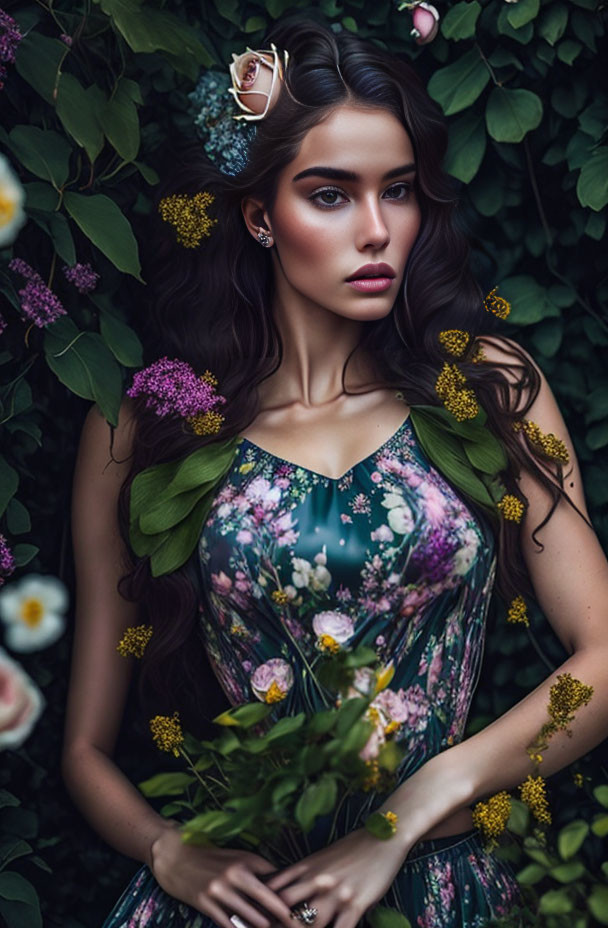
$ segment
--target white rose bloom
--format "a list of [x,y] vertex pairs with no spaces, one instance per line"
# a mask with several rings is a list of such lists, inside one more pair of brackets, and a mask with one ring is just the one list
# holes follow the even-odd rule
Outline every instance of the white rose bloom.
[[308,586],[309,581],[312,568],[310,562],[305,559],[297,557],[293,557],[292,562],[293,567],[292,576],[293,584],[298,588]]
[[6,585],[0,592],[0,619],[6,623],[5,642],[10,649],[21,652],[29,652],[47,647],[56,641],[64,632],[66,623],[65,614],[69,600],[67,588],[59,578],[49,575],[31,573],[13,583]]
[[8,245],[15,240],[20,230],[27,220],[27,216],[24,210],[25,192],[17,175],[13,170],[9,161],[4,155],[0,154],[0,248]]
[[397,506],[389,510],[387,517],[388,524],[393,531],[399,534],[404,535],[408,534],[413,530],[414,522],[410,508],[402,501],[402,505]]

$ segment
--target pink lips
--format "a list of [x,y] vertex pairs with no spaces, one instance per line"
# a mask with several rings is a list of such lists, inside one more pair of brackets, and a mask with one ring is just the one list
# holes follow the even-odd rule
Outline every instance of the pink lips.
[[385,263],[367,264],[361,267],[345,281],[359,291],[372,293],[381,292],[389,288],[396,275],[392,267]]

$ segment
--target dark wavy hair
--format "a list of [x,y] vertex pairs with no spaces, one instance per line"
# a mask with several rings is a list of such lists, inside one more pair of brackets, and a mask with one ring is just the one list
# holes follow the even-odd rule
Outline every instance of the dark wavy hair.
[[[272,316],[273,276],[270,253],[257,244],[245,227],[240,202],[249,195],[261,198],[271,217],[279,172],[296,156],[304,136],[337,105],[355,103],[387,109],[404,125],[411,139],[417,166],[414,191],[421,210],[421,229],[408,257],[403,284],[390,315],[364,325],[360,346],[374,362],[380,384],[399,389],[410,404],[440,405],[434,384],[447,357],[438,340],[439,331],[456,327],[477,336],[490,332],[493,320],[469,265],[470,245],[456,218],[457,184],[442,168],[448,135],[443,114],[410,64],[346,31],[336,34],[316,22],[291,18],[274,25],[262,48],[273,42],[291,53],[284,84],[272,111],[259,122],[247,165],[237,176],[222,175],[204,154],[201,142],[188,139],[170,149],[146,232],[144,271],[148,285],[144,338],[149,362],[165,355],[186,360],[198,374],[211,369],[227,402],[221,411],[225,418],[219,435],[197,436],[180,419],[158,417],[141,398],[135,399],[136,437],[129,475],[120,492],[119,515],[122,534],[128,546],[128,498],[133,477],[149,465],[181,457],[207,443],[242,433],[260,410],[257,386],[280,365],[284,350]],[[195,554],[173,574],[152,578],[148,560],[134,557],[119,585],[122,596],[141,603],[154,630],[140,667],[139,694],[144,706],[166,712],[178,707],[191,731],[222,707],[204,650],[199,612],[206,605]],[[488,426],[502,441],[509,457],[506,489],[523,497],[515,479],[524,466],[549,490],[553,503],[538,532],[564,494],[561,467],[518,437],[512,423],[526,415],[538,392],[541,378],[526,356],[514,343],[506,342],[509,361],[502,365],[473,363],[470,352],[459,364],[488,416]],[[176,244],[174,230],[157,216],[158,200],[172,193],[195,193],[204,189],[213,193],[217,226],[201,248],[192,249]],[[497,588],[507,598],[531,590],[520,550],[518,525],[501,520],[497,533],[498,563]]]

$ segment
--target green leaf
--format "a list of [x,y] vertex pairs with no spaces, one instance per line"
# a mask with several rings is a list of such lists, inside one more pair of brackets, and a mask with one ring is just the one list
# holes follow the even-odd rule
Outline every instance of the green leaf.
[[595,884],[587,901],[589,910],[598,922],[603,925],[608,925],[608,886],[599,884]]
[[593,796],[604,808],[608,808],[608,785],[599,785],[593,789]]
[[537,29],[538,35],[552,46],[561,38],[566,28],[568,17],[568,9],[565,3],[558,2],[553,2],[545,6],[539,23]]
[[243,31],[247,34],[266,29],[266,20],[261,16],[251,16],[246,20]]
[[592,209],[598,211],[608,204],[608,146],[601,146],[592,151],[589,159],[581,169],[576,188],[578,199],[582,206],[588,206]]
[[518,0],[517,4],[511,5],[507,11],[507,18],[510,24],[514,29],[518,29],[535,19],[539,12],[540,0]]
[[136,158],[140,147],[140,135],[139,118],[136,106],[132,98],[131,82],[126,79],[120,79],[106,106],[99,114],[100,123],[107,138],[110,143],[125,162],[131,162]]
[[145,283],[140,276],[140,266],[137,243],[130,224],[118,206],[112,199],[102,194],[91,195],[87,196],[69,191],[64,194],[64,202],[68,212],[84,233],[118,269],[133,276],[141,283]]
[[358,31],[357,21],[351,16],[346,16],[342,18],[341,22],[344,28],[349,31],[355,33]]
[[118,361],[126,367],[140,367],[143,363],[143,346],[137,334],[117,315],[106,309],[102,309],[99,316],[100,330],[102,337]]
[[19,484],[19,473],[9,464],[4,456],[0,454],[0,516],[4,513],[9,502],[17,491]]
[[523,885],[534,885],[547,875],[547,868],[539,864],[533,863],[523,868],[516,876],[517,882]]
[[380,840],[387,840],[393,837],[395,833],[395,828],[379,811],[375,811],[368,816],[365,820],[364,827],[372,835]]
[[546,290],[530,275],[522,274],[505,279],[501,284],[501,293],[511,304],[511,312],[507,321],[512,324],[523,325],[528,325],[538,322],[542,319],[553,316],[559,316],[559,310],[550,301]]
[[477,0],[470,2],[466,0],[462,0],[448,9],[441,22],[441,32],[446,39],[452,39],[456,41],[474,36],[476,24],[481,11],[481,6]]
[[[608,835],[608,815],[600,815],[595,817],[591,825],[592,832],[597,836],[602,838]],[[608,444],[608,436],[606,441]]]
[[560,864],[554,867],[550,871],[550,875],[559,882],[564,883],[570,883],[581,878],[586,871],[582,861],[571,861],[566,863]]
[[93,104],[93,98],[73,75],[64,73],[61,77],[58,88],[56,107],[57,114],[68,134],[72,136],[78,145],[84,148],[92,164],[101,151],[104,143],[103,134],[99,121],[99,112]]
[[250,703],[231,709],[217,717],[213,721],[218,724],[226,724],[226,722],[218,722],[218,719],[226,715],[230,717],[237,726],[247,729],[257,724],[267,717],[273,709],[274,706],[259,702],[261,703]]
[[39,909],[39,903],[37,894],[32,884],[19,873],[6,870],[0,873],[0,896],[7,900],[24,903]]
[[20,568],[28,564],[38,554],[39,550],[38,546],[27,544],[16,544],[13,549],[13,553],[15,560],[15,566]]
[[472,49],[447,66],[435,71],[428,82],[427,88],[429,95],[441,105],[445,114],[450,115],[461,111],[472,105],[482,92],[490,79],[489,72],[476,49]]
[[505,3],[501,5],[497,20],[497,24],[499,33],[524,45],[529,43],[533,37],[534,33],[534,27],[531,21],[518,28],[513,27],[509,20],[508,15],[510,11],[509,5]]
[[268,732],[263,738],[267,743],[271,743],[283,737],[301,729],[304,725],[306,720],[306,713],[299,713],[293,716],[287,716],[280,719],[277,722]]
[[69,172],[69,161],[72,149],[69,144],[62,135],[51,130],[44,130],[35,126],[19,125],[10,131],[8,144],[13,152],[27,169],[37,176],[49,181],[57,188],[61,187],[67,180]]
[[63,317],[45,328],[44,337],[44,349],[47,363],[58,379],[77,395],[97,402],[109,423],[114,425],[118,424],[118,414],[122,393],[122,381],[120,368],[101,337],[96,333],[79,331],[72,321],[66,317]]
[[608,422],[603,422],[589,429],[586,436],[586,443],[590,449],[595,451],[608,445]]
[[412,928],[411,923],[403,914],[395,909],[384,906],[377,905],[366,912],[364,918],[372,928]]
[[483,117],[470,110],[457,120],[450,122],[449,127],[449,142],[444,161],[444,170],[464,183],[469,183],[477,173],[482,162],[486,148],[486,134]]
[[557,55],[560,60],[571,66],[582,50],[582,44],[574,40],[567,39],[560,43],[557,49]]
[[54,96],[60,76],[60,68],[66,56],[70,54],[69,48],[60,40],[47,37],[36,31],[32,30],[23,36],[17,47],[15,65],[17,71],[26,82],[49,104],[53,105],[55,101]]
[[560,830],[557,841],[558,852],[563,860],[569,860],[580,848],[589,832],[589,824],[582,820],[574,820]]
[[502,87],[495,87],[490,94],[486,107],[485,114],[488,133],[498,142],[520,142],[528,132],[536,128],[541,122],[543,111],[541,100],[535,93],[524,89],[509,89]]
[[7,526],[11,535],[22,534],[31,530],[31,520],[29,512],[25,506],[20,501],[13,497],[9,502],[6,510]]
[[551,890],[543,894],[540,898],[538,904],[540,913],[548,915],[560,915],[572,912],[574,905],[564,888],[557,890]]
[[308,833],[312,828],[317,817],[332,812],[337,798],[337,786],[335,778],[330,775],[324,775],[315,783],[310,784],[304,791],[297,803],[294,812],[296,820],[304,832]]
[[158,774],[137,784],[139,789],[145,797],[152,797],[176,795],[180,795],[186,791],[186,787],[193,783],[197,782],[195,777],[185,773],[179,772],[173,773],[164,773]]
[[33,210],[38,210],[46,212],[51,212],[55,211],[59,202],[59,196],[58,192],[51,184],[40,181],[34,181],[23,185],[26,195],[25,207],[28,211]]
[[0,869],[4,869],[11,861],[32,853],[32,846],[27,842],[18,837],[11,836],[0,838]]

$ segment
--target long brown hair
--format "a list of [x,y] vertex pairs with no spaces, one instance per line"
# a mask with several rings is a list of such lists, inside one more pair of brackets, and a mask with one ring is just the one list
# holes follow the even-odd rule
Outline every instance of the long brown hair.
[[[265,39],[290,52],[285,84],[272,111],[259,123],[246,168],[236,176],[222,175],[205,155],[200,141],[186,140],[170,150],[147,227],[143,270],[147,281],[144,336],[148,362],[165,355],[188,361],[197,373],[212,370],[227,401],[221,412],[226,418],[219,435],[198,437],[181,420],[160,418],[136,399],[137,436],[130,471],[120,493],[120,520],[123,537],[128,541],[128,498],[132,478],[146,466],[183,456],[208,442],[241,434],[260,412],[257,386],[281,364],[283,348],[272,314],[273,278],[270,255],[254,241],[244,225],[240,205],[246,195],[261,197],[271,216],[279,172],[293,160],[306,133],[337,105],[355,101],[387,109],[401,121],[411,138],[417,165],[415,191],[421,210],[421,228],[407,261],[402,289],[389,316],[365,325],[360,346],[372,359],[384,385],[400,389],[410,404],[440,404],[434,385],[446,357],[437,337],[442,329],[462,329],[476,336],[491,331],[494,318],[484,307],[484,296],[469,267],[469,243],[458,222],[456,183],[442,168],[448,135],[443,115],[411,65],[350,33],[335,33],[314,22],[290,19],[276,25]],[[141,603],[154,630],[141,665],[139,693],[147,707],[169,711],[179,707],[192,730],[217,709],[216,701],[210,705],[212,676],[204,655],[199,616],[204,600],[195,553],[187,564],[172,574],[152,579],[148,561],[135,558],[120,585],[121,594]],[[510,465],[504,477],[507,490],[523,497],[515,479],[523,467],[529,469],[550,492],[554,508],[563,492],[561,468],[519,440],[512,423],[526,415],[539,390],[539,375],[519,347],[509,344],[510,364],[499,366],[464,360],[459,365],[488,415],[488,427],[504,442]],[[217,226],[201,248],[189,249],[176,244],[173,230],[156,216],[159,199],[173,193],[195,193],[202,190],[213,192]],[[520,550],[518,525],[502,521],[498,534],[498,590],[507,598],[530,589]],[[516,373],[515,385],[504,376],[507,367]]]

